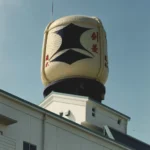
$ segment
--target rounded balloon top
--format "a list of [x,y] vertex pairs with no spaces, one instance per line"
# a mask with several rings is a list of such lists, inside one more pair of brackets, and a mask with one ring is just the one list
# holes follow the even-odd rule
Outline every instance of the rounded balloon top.
[[107,45],[106,34],[101,21],[97,17],[79,16],[66,16],[52,22],[48,24],[45,30],[44,35],[44,39],[42,52],[41,67],[41,76],[42,82],[46,87],[50,84],[53,84],[59,81],[73,79],[83,79],[95,81],[101,84],[105,84],[108,76],[108,66]]

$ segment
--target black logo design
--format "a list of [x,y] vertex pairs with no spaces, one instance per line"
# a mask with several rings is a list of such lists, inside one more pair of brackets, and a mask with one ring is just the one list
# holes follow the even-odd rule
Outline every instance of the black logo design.
[[[50,60],[52,62],[56,61],[60,61],[69,64],[71,64],[79,60],[88,58],[92,58],[93,54],[83,47],[80,42],[80,38],[83,33],[88,30],[90,30],[90,28],[88,28],[80,27],[71,23],[72,24],[70,24],[62,29],[59,30],[54,33],[57,33],[62,39],[62,43],[59,49],[53,54],[51,58],[58,53],[67,49],[69,50],[65,52],[59,56],[54,59]],[[81,50],[81,51],[85,51],[91,55],[91,57],[87,55],[85,55],[81,53],[74,51],[73,48],[77,48]]]
[[68,50],[68,51],[57,57],[50,62],[57,61],[59,61],[64,62],[68,64],[71,64],[79,60],[87,58],[93,58],[91,57],[90,57],[81,53],[75,51],[71,49]]

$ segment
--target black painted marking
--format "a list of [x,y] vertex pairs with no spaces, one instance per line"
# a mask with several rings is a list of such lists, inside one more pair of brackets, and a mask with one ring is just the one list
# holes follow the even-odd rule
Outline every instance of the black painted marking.
[[68,51],[59,56],[52,60],[51,61],[51,62],[58,61],[63,62],[68,64],[72,64],[77,61],[82,60],[80,59],[92,58],[92,57],[82,54],[71,49],[68,50]]
[[72,24],[70,24],[67,26],[55,32],[56,33],[62,38],[62,43],[60,47],[57,51],[57,52],[54,53],[51,58],[56,54],[61,51],[68,49],[78,48],[79,49],[82,51],[85,51],[93,56],[93,54],[83,47],[80,42],[80,38],[83,33],[88,30],[91,30],[91,28],[88,28],[80,27],[71,23]]

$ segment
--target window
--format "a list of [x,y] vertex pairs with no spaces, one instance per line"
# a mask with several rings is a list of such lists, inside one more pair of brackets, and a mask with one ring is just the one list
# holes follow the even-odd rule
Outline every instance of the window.
[[23,150],[36,150],[36,146],[32,144],[25,142],[23,142]]
[[95,117],[95,114],[96,108],[92,108],[92,116]]
[[120,125],[121,123],[121,119],[118,119],[117,123]]

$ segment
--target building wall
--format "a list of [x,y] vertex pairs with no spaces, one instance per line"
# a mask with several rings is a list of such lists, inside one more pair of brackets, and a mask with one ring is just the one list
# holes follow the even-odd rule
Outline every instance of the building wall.
[[[63,117],[70,120],[80,124],[85,120],[85,106],[81,105],[77,104],[79,105],[65,103],[59,102],[52,102],[51,105],[49,105],[46,109],[55,113],[59,115],[60,111],[61,112],[63,113]],[[70,115],[69,116],[65,116],[65,112],[66,114],[69,110],[70,111]]]
[[[120,116],[109,111],[108,110],[106,111],[104,107],[99,106],[98,104],[93,102],[91,103],[92,102],[87,102],[86,109],[86,120],[87,122],[100,127],[105,127],[103,126],[107,125],[114,128],[115,129],[120,131],[121,132],[126,133],[127,131],[127,120],[125,120],[120,114]],[[95,116],[92,116],[92,108],[95,108]],[[121,120],[120,124],[119,122],[118,124],[118,120]]]
[[[76,149],[83,150],[122,150],[127,148],[122,148],[106,141],[103,139],[98,138],[96,135],[94,136],[89,133],[82,131],[80,131],[72,126],[68,126],[64,123],[60,124],[60,122],[51,118],[50,120],[48,119],[46,123],[46,137],[48,137],[45,142],[46,148],[45,150],[50,150],[47,148],[51,147],[52,149],[59,150],[78,150]],[[48,136],[51,134],[53,136]]]
[[[7,126],[3,125],[0,126],[0,131],[3,131],[3,135],[0,136],[4,137],[8,140],[12,138],[15,143],[15,149],[17,150],[22,150],[23,148],[23,141],[24,141],[28,142],[37,146],[37,150],[78,150],[76,149],[83,150],[122,150],[127,148],[124,148],[120,147],[112,142],[107,141],[106,139],[102,138],[97,135],[92,134],[92,132],[87,130],[83,128],[82,130],[77,127],[77,125],[70,123],[62,118],[57,118],[53,115],[46,115],[46,118],[42,117],[44,116],[44,112],[39,111],[38,108],[32,108],[30,105],[29,107],[24,105],[20,103],[14,102],[15,101],[2,96],[0,96],[0,114],[2,114],[17,121],[17,123],[10,125]],[[44,148],[43,146],[42,144],[44,144]],[[5,149],[8,149],[9,145],[8,147]],[[2,142],[1,138],[0,141]]]
[[17,120],[17,123],[7,126],[4,127],[0,129],[1,130],[3,131],[3,135],[6,137],[8,137],[14,139],[16,142],[16,150],[22,150],[23,148],[23,141],[25,141],[34,144],[38,146],[38,150],[41,150],[41,135],[42,123],[41,118],[42,120],[42,114],[38,112],[23,106],[16,103],[15,104],[10,100],[6,100],[6,98],[2,97],[0,97],[1,100],[0,105],[0,114],[4,114],[6,116],[15,120]]
[[6,137],[2,135],[0,135],[0,150],[8,150],[6,149],[11,150],[15,150],[16,148],[16,141],[10,138]]
[[49,147],[51,147],[51,149],[60,150],[90,150],[111,150],[109,149],[108,148],[93,142],[87,139],[85,139],[81,137],[79,137],[79,136],[67,131],[57,127],[55,127],[51,125],[48,125],[46,126],[52,130],[49,130],[49,133],[47,131],[47,137],[48,135],[49,134],[53,134],[53,137],[52,135],[48,141],[48,137],[46,143],[46,150],[49,150],[48,146]]
[[[62,112],[64,118],[71,120],[79,124],[82,124],[83,122],[103,128],[106,124],[107,125],[126,134],[127,132],[127,123],[129,119],[130,118],[126,117],[120,113],[113,110],[112,109],[98,103],[89,99],[88,97],[79,96],[75,95],[64,94],[52,92],[40,105],[40,106],[54,113],[58,114]],[[70,116],[65,116],[65,112],[69,111],[70,109]],[[95,113],[94,111],[95,116],[92,116],[92,108],[95,108]]]
[[[80,124],[85,121],[86,101],[87,98],[86,98],[82,96],[73,95],[58,93],[53,92],[50,96],[41,103],[40,106],[43,108],[59,115],[62,111],[63,115],[63,117],[70,120],[75,122],[79,124]],[[67,112],[70,111],[70,115],[68,116],[65,115],[66,111]]]

